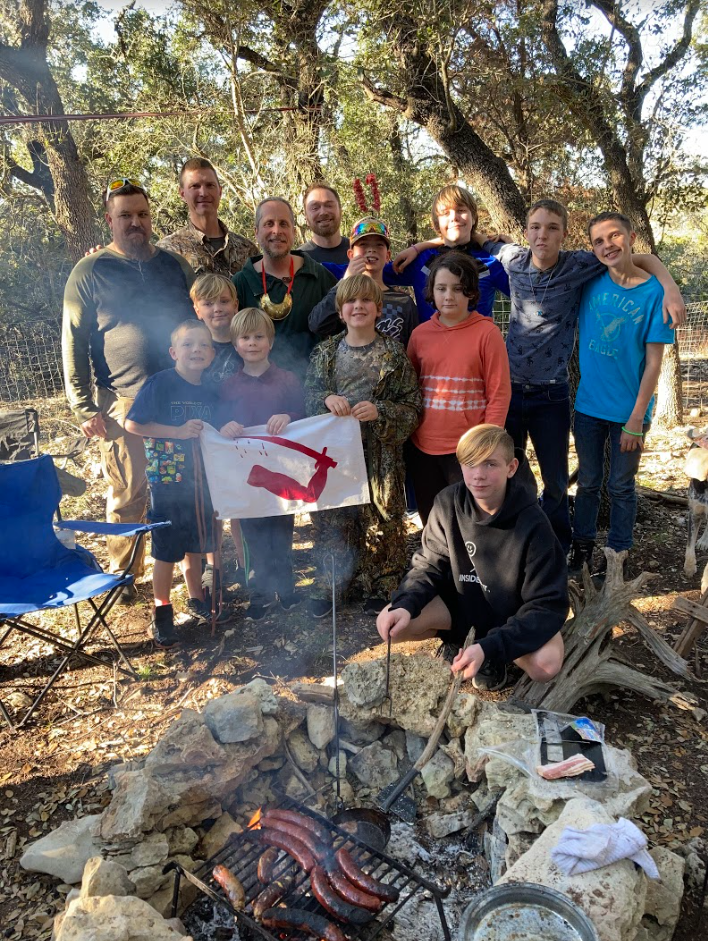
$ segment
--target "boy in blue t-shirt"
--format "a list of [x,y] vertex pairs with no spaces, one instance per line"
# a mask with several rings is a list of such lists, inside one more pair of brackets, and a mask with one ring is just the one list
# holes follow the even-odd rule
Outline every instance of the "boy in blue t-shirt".
[[635,480],[650,419],[665,345],[674,343],[672,328],[662,320],[664,292],[658,279],[635,265],[631,250],[636,237],[628,217],[616,212],[604,212],[594,217],[587,226],[593,252],[607,270],[586,285],[582,296],[579,315],[579,355],[581,376],[575,403],[574,435],[579,468],[569,572],[579,574],[585,562],[591,563],[604,470],[605,441],[610,440],[610,468],[608,484],[611,508],[607,546],[618,552],[632,548],[636,507]]
[[[214,358],[212,337],[206,323],[190,320],[182,323],[172,332],[170,353],[176,367],[159,372],[148,379],[138,393],[126,419],[126,431],[144,437],[151,504],[148,518],[153,522],[169,521],[171,526],[155,530],[152,535],[154,611],[151,628],[153,638],[157,646],[168,649],[177,642],[170,599],[174,564],[180,562],[189,596],[188,609],[197,622],[205,623],[208,618],[202,587],[202,554],[213,552],[212,508],[205,480],[202,494],[198,493],[194,449],[205,422],[213,422],[218,400],[212,387],[201,384],[202,375]],[[200,503],[203,507],[203,514],[197,514]],[[199,526],[198,515],[203,519],[203,528]]]

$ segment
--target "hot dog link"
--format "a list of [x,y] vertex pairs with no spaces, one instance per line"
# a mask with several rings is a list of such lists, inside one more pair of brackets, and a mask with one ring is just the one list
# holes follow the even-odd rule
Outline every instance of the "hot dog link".
[[324,941],[346,941],[345,937],[339,928],[331,923],[324,917],[308,911],[299,909],[272,908],[263,912],[262,923],[265,927],[286,928],[294,928],[304,932]]
[[355,861],[348,849],[342,848],[337,851],[335,858],[347,879],[360,889],[373,895],[385,902],[394,902],[398,900],[400,892],[394,887],[380,882],[363,871]]
[[328,881],[325,871],[320,866],[315,866],[310,874],[310,882],[314,896],[326,911],[345,924],[363,925],[370,921],[373,916],[371,912],[351,905],[342,899],[334,890]]
[[291,835],[280,830],[273,830],[268,827],[257,831],[258,840],[266,845],[277,847],[283,850],[293,857],[303,870],[310,872],[316,863],[316,859],[304,843]]

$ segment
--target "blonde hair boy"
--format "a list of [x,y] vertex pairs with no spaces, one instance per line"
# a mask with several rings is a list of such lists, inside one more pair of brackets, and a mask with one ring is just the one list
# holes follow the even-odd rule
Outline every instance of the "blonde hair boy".
[[341,316],[342,309],[345,304],[354,300],[360,300],[371,301],[375,303],[380,312],[383,305],[383,294],[380,288],[372,278],[365,274],[358,274],[341,280],[337,287],[335,300],[337,312]]
[[240,337],[259,329],[262,329],[267,337],[272,348],[275,335],[275,331],[273,321],[261,308],[249,307],[241,310],[234,316],[231,322],[230,332],[232,343],[236,344],[236,342]]
[[211,300],[220,296],[225,291],[227,290],[235,304],[239,303],[235,286],[231,280],[225,276],[217,273],[210,272],[198,276],[190,289],[190,297],[193,303],[202,300]]
[[514,459],[514,447],[513,440],[504,428],[488,424],[481,424],[467,431],[459,440],[456,451],[456,457],[461,465],[475,466],[487,459],[500,447],[507,464]]

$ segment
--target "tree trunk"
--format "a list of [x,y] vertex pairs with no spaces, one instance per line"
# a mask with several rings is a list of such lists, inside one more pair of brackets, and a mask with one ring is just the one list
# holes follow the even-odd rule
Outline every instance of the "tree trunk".
[[672,427],[683,424],[683,393],[680,360],[677,343],[665,348],[659,380],[654,418],[655,422],[666,427]]
[[[36,180],[25,179],[40,190],[54,208],[56,222],[65,237],[68,251],[73,261],[79,261],[89,247],[100,241],[100,234],[91,200],[88,179],[67,122],[53,122],[39,125],[39,143],[43,146],[52,180],[51,192],[41,174],[35,173]],[[45,14],[45,0],[24,0],[19,11],[20,49],[0,44],[0,75],[24,101],[29,112],[37,114],[64,114],[64,105],[47,60],[47,48],[50,26]]]

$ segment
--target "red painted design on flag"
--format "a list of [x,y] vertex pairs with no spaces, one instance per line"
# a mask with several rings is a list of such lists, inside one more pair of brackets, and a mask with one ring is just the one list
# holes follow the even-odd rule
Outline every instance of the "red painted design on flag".
[[328,456],[326,447],[319,453],[299,443],[275,436],[248,436],[258,440],[268,441],[297,451],[315,459],[315,472],[308,483],[304,485],[294,478],[270,470],[254,463],[246,482],[252,486],[262,488],[278,497],[288,500],[298,500],[308,503],[316,502],[323,491],[326,484],[329,469],[337,466],[337,462]]

